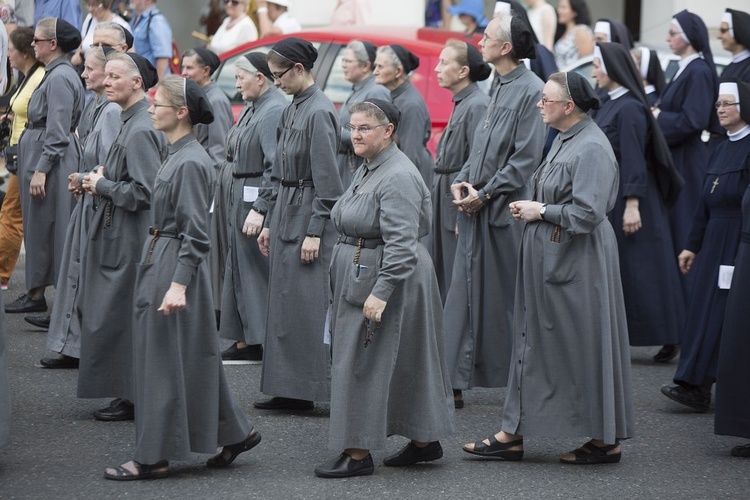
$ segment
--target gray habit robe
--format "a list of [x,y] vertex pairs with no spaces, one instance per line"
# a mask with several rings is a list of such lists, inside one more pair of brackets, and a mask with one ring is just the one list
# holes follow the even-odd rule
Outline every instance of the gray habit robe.
[[163,133],[154,130],[148,110],[148,101],[143,99],[121,113],[122,127],[104,162],[104,177],[96,184],[98,195],[94,201],[95,210],[91,222],[82,275],[83,286],[78,306],[81,323],[81,357],[79,369],[78,398],[118,397],[132,399],[133,365],[132,321],[135,276],[141,248],[148,235],[150,198],[156,172],[166,154],[166,139]]
[[[30,98],[28,109],[28,124],[20,138],[18,147],[19,167],[18,171],[20,196],[23,215],[24,242],[26,251],[25,284],[27,289],[55,285],[60,268],[68,223],[73,207],[73,198],[67,190],[69,174],[79,171],[81,156],[80,144],[75,134],[84,106],[84,91],[80,78],[65,57],[59,57],[45,66],[45,76]],[[42,199],[32,199],[30,195],[30,183],[35,170],[46,174],[46,196]]]
[[[332,299],[332,376],[330,434],[329,446],[336,451],[348,448],[383,449],[388,436],[394,434],[425,442],[437,441],[454,433],[453,398],[445,360],[440,297],[433,267],[426,249],[418,239],[429,232],[431,220],[431,194],[414,164],[392,143],[357,171],[352,184],[333,208],[332,217],[339,234],[355,239],[382,240],[384,244],[360,249],[357,264],[353,264],[358,246],[339,242],[334,248],[331,267]],[[380,325],[366,349],[364,343],[366,329],[363,305],[370,294],[387,302]]]
[[197,124],[194,128],[196,138],[209,154],[213,165],[219,172],[216,181],[210,223],[211,250],[208,255],[212,278],[213,299],[217,310],[221,310],[221,303],[223,283],[223,278],[228,248],[227,235],[228,204],[231,193],[232,178],[230,169],[225,168],[227,137],[234,120],[231,104],[225,93],[212,81],[203,88],[213,109],[214,121],[210,124]]
[[[268,260],[260,251],[256,236],[248,237],[242,231],[247,214],[255,208],[265,215],[268,211],[268,201],[272,193],[271,172],[277,149],[276,133],[281,115],[288,102],[277,88],[271,87],[243,110],[236,126],[231,129],[227,141],[227,168],[232,174],[232,184],[227,221],[228,247],[222,297],[222,315],[219,332],[221,337],[246,342],[249,346],[265,343],[268,306]],[[258,189],[257,199],[251,200],[255,196]]]
[[457,218],[459,234],[451,284],[445,303],[445,323],[447,360],[454,389],[469,389],[473,387],[502,387],[506,385],[512,344],[513,306],[517,263],[522,227],[514,223],[508,207],[509,202],[530,197],[526,182],[540,162],[546,134],[544,125],[536,105],[541,98],[543,82],[522,64],[501,78],[501,83],[494,93],[487,111],[475,130],[471,154],[453,183],[466,181],[477,187],[484,205],[476,215],[470,216],[460,213]]
[[[328,400],[330,396],[330,351],[323,341],[324,324],[329,302],[328,272],[331,254],[337,235],[330,218],[330,210],[343,191],[336,161],[339,139],[339,130],[334,106],[317,85],[313,84],[294,98],[293,102],[284,110],[279,126],[277,155],[272,170],[273,189],[271,211],[265,222],[270,229],[270,262],[268,322],[260,391],[268,395],[318,401]],[[320,235],[319,257],[311,265],[301,262],[301,247],[306,235]]]
[[399,141],[398,145],[401,150],[414,164],[421,174],[426,185],[431,188],[433,184],[434,168],[434,161],[426,145],[431,135],[431,122],[429,112],[424,100],[418,90],[408,80],[391,92],[391,102],[397,106],[401,113],[401,119],[396,133]]
[[455,234],[457,211],[450,188],[471,153],[471,146],[477,125],[487,109],[490,100],[488,95],[481,91],[476,83],[471,84],[453,96],[454,107],[447,126],[443,132],[437,149],[437,153],[434,184],[432,188],[433,213],[432,234],[433,249],[432,255],[442,300],[444,304],[450,286],[457,241]]
[[[61,267],[56,286],[55,305],[51,313],[50,325],[47,336],[47,348],[54,352],[78,358],[80,354],[80,319],[77,313],[79,294],[81,287],[81,261],[85,259],[88,230],[92,214],[92,198],[85,193],[77,201],[68,224]],[[89,172],[104,163],[107,154],[121,127],[120,113],[121,109],[117,103],[109,103],[105,94],[98,98],[93,96],[86,105],[78,131],[83,150],[82,173]]]
[[6,339],[5,328],[5,315],[4,311],[0,311],[0,448],[4,446],[9,442],[11,421],[11,403]]
[[350,116],[349,109],[352,105],[370,99],[381,99],[387,101],[391,101],[391,93],[386,87],[375,83],[375,77],[372,74],[352,86],[352,92],[346,100],[338,109],[338,121],[341,133],[341,139],[337,159],[343,187],[346,188],[350,185],[354,173],[361,164],[363,160],[354,154],[351,138],[351,134],[346,127],[349,123]]
[[606,214],[613,209],[618,193],[619,174],[614,154],[607,138],[588,116],[565,132],[561,132],[554,142],[545,162],[532,177],[536,201],[548,204],[544,220],[527,223],[517,222],[524,230],[518,273],[512,358],[502,428],[506,432],[531,436],[572,437],[587,436],[613,444],[615,439],[633,437],[635,428],[629,345],[616,238]]
[[[154,463],[160,460],[188,460],[191,452],[214,453],[218,447],[240,442],[248,435],[252,427],[231,394],[223,370],[212,305],[210,275],[206,258],[210,245],[208,234],[208,210],[215,171],[207,154],[191,133],[169,146],[169,156],[159,170],[153,187],[151,209],[151,226],[168,234],[160,237],[146,235],[136,281],[133,344],[134,353],[136,448],[133,459],[142,463]],[[172,282],[187,286],[185,310],[167,316],[157,310]]]

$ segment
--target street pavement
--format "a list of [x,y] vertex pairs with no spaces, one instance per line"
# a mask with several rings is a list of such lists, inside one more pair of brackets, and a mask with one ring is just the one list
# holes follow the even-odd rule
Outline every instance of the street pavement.
[[[261,366],[225,366],[227,377],[240,404],[262,435],[261,445],[241,456],[227,470],[206,469],[207,455],[196,455],[189,462],[171,462],[169,479],[117,483],[103,479],[104,468],[131,460],[135,438],[133,422],[97,422],[90,415],[109,401],[76,399],[77,370],[43,370],[38,360],[48,354],[45,347],[46,332],[25,323],[21,314],[6,315],[13,408],[11,442],[0,453],[0,499],[350,499],[573,499],[697,499],[750,498],[750,460],[731,457],[728,450],[744,440],[713,435],[713,411],[700,415],[669,400],[658,391],[661,385],[670,381],[677,362],[659,366],[650,360],[655,348],[634,348],[632,356],[638,436],[622,443],[623,459],[616,465],[574,466],[559,464],[559,455],[576,447],[586,439],[553,439],[526,437],[523,462],[482,461],[461,451],[461,444],[479,439],[499,430],[505,390],[478,389],[465,393],[466,408],[456,411],[456,434],[442,443],[446,455],[439,461],[401,469],[382,467],[382,459],[406,444],[403,437],[391,436],[387,450],[373,451],[376,468],[373,476],[344,479],[317,479],[312,469],[340,452],[328,449],[328,404],[316,404],[315,411],[294,413],[260,411],[252,408],[252,402],[263,397],[259,390]],[[7,303],[22,292],[22,265],[11,280],[11,289],[1,293]]]

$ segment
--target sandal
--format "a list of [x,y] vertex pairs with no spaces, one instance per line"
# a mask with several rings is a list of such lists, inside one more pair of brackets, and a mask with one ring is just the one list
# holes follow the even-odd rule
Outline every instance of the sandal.
[[[232,463],[240,454],[248,451],[260,443],[261,439],[261,434],[253,429],[246,439],[241,442],[232,445],[224,446],[221,452],[207,460],[206,465],[212,468],[219,468],[226,467]],[[225,452],[229,452],[229,456],[225,458]]]
[[614,444],[600,447],[595,445],[590,441],[569,453],[574,455],[574,460],[568,460],[560,457],[560,462],[567,464],[574,464],[585,465],[611,463],[618,463],[621,458],[621,452],[611,454],[607,454],[619,446],[619,441]]
[[[168,460],[162,460],[153,464],[143,464],[133,460],[132,462],[138,473],[134,473],[125,467],[125,464],[109,469],[105,470],[104,477],[106,479],[120,481],[126,481],[148,479],[156,479],[165,478],[169,475]],[[112,472],[107,472],[111,470]]]
[[488,438],[490,444],[488,445],[481,441],[474,442],[474,448],[470,449],[465,446],[461,448],[466,452],[475,455],[492,458],[497,458],[509,461],[522,461],[524,450],[508,450],[511,448],[523,445],[523,439],[520,439],[504,443],[499,442],[493,435]]

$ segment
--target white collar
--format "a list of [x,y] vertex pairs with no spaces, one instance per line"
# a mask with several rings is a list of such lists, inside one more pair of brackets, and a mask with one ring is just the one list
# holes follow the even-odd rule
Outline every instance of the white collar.
[[741,52],[732,56],[732,63],[738,63],[747,59],[750,58],[750,50],[745,50]]
[[655,86],[649,84],[644,87],[644,90],[647,95],[655,92],[656,90]]
[[629,89],[623,86],[622,86],[610,92],[608,92],[608,94],[611,100],[615,100],[629,92]]
[[750,125],[746,125],[745,127],[734,133],[727,132],[728,139],[733,142],[741,140],[750,135]]
[[678,70],[674,76],[672,80],[676,80],[681,74],[688,65],[693,61],[701,57],[701,54],[693,54],[684,58],[683,58],[678,61]]

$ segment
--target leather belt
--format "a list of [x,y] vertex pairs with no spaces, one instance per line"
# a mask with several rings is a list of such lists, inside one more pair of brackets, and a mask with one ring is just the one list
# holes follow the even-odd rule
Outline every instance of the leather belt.
[[263,176],[263,172],[243,173],[238,173],[232,172],[232,177],[237,179],[242,178],[255,178]]
[[340,235],[337,242],[354,246],[359,246],[370,249],[374,249],[386,243],[382,239],[378,238],[367,238],[353,237],[344,235]]
[[281,179],[281,185],[285,187],[296,187],[300,188],[307,187],[314,187],[314,183],[312,179],[305,179],[293,180]]
[[167,238],[176,239],[182,240],[183,239],[182,235],[178,234],[179,233],[169,231],[165,231],[151,227],[149,227],[148,233],[156,238],[154,239],[163,237]]

